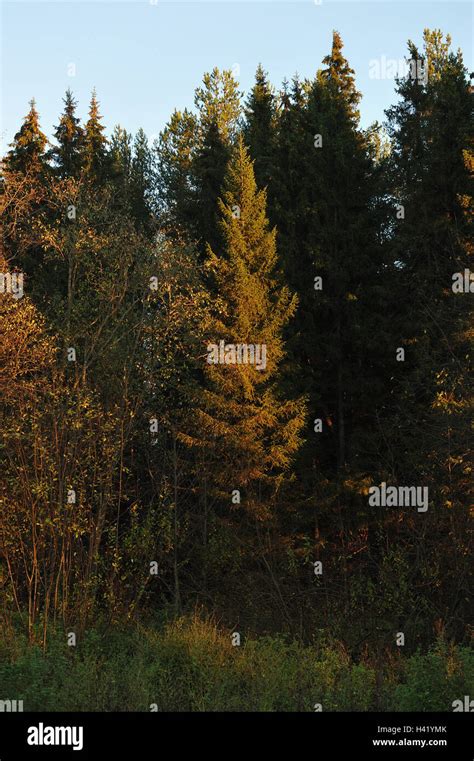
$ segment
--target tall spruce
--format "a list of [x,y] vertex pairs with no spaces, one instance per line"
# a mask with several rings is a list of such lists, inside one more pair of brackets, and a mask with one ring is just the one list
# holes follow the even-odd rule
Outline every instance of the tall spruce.
[[95,88],[92,93],[89,112],[89,118],[84,127],[84,135],[82,159],[85,176],[92,181],[101,182],[106,179],[108,171],[107,139],[103,133],[105,128],[101,121],[101,116],[99,112],[99,104],[97,98]]
[[49,153],[49,157],[52,161],[58,176],[62,178],[78,176],[81,166],[81,154],[83,135],[83,131],[80,125],[80,120],[76,115],[77,102],[74,98],[70,89],[68,89],[63,100],[64,104],[64,111],[60,118],[59,124],[55,128],[54,136],[58,145],[53,146]]
[[241,490],[242,508],[255,518],[262,519],[270,515],[276,490],[280,485],[301,442],[300,434],[304,417],[304,401],[284,398],[279,387],[280,367],[285,355],[282,331],[296,310],[297,299],[282,282],[278,270],[276,247],[276,229],[270,230],[266,216],[266,194],[256,186],[252,163],[240,138],[225,177],[223,199],[219,201],[223,247],[218,251],[208,250],[207,268],[211,274],[218,297],[210,323],[206,328],[208,356],[212,360],[211,344],[264,346],[266,350],[266,365],[259,369],[255,364],[233,363],[226,359],[226,364],[208,362],[205,366],[206,385],[202,393],[202,406],[194,412],[199,428],[195,434],[182,437],[186,442],[206,452],[208,483],[221,502],[231,508],[231,491]]
[[40,174],[44,172],[46,167],[45,156],[45,152],[47,145],[47,139],[45,135],[41,130],[39,122],[39,117],[34,98],[30,102],[30,109],[24,120],[19,132],[16,133],[5,161],[5,166],[7,170],[20,172],[24,174],[28,172],[35,174]]
[[[397,263],[397,277],[394,284],[397,300],[405,306],[398,314],[395,325],[401,342],[407,349],[403,372],[396,375],[396,394],[402,402],[397,411],[394,438],[400,430],[412,430],[411,436],[406,435],[404,446],[399,446],[399,471],[417,467],[428,474],[427,462],[432,461],[431,477],[437,482],[437,496],[445,475],[436,470],[433,451],[450,450],[453,458],[458,458],[455,472],[450,468],[450,480],[453,490],[457,479],[462,483],[468,432],[464,399],[469,398],[469,328],[472,318],[465,291],[456,292],[455,280],[472,268],[472,180],[473,148],[471,119],[473,94],[461,53],[451,51],[449,37],[444,40],[440,31],[425,30],[423,53],[410,41],[408,59],[417,62],[397,84],[400,102],[387,111],[389,131],[393,142],[391,169],[393,198],[403,212],[397,216],[393,239],[393,256]],[[409,420],[417,420],[416,429],[409,425]],[[462,487],[458,486],[459,492],[456,498],[461,500]]]
[[245,142],[249,149],[250,155],[254,162],[255,175],[258,187],[267,189],[267,205],[270,206],[271,193],[273,189],[272,181],[275,169],[275,158],[274,154],[276,131],[276,101],[272,86],[268,80],[268,75],[259,63],[255,77],[255,83],[245,104],[245,120],[243,132]]

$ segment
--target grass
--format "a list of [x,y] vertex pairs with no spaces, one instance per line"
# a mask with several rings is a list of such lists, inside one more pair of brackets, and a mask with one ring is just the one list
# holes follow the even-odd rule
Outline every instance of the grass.
[[212,620],[192,616],[154,627],[98,627],[87,632],[74,647],[68,647],[66,633],[57,631],[50,637],[47,652],[31,645],[20,635],[0,642],[0,700],[24,699],[24,711],[150,711],[152,706],[159,711],[314,711],[317,703],[326,711],[452,711],[452,701],[474,693],[474,654],[470,649],[439,640],[428,653],[403,656],[399,651],[386,657],[385,665],[378,675],[369,655],[355,663],[341,643],[322,640],[311,645],[305,645],[277,636],[242,639],[240,646],[232,646],[232,633],[219,629]]

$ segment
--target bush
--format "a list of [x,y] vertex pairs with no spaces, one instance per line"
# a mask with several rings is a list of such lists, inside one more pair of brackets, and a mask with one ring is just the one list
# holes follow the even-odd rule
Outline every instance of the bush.
[[[156,628],[97,628],[86,633],[74,648],[67,646],[65,633],[57,631],[51,636],[46,653],[20,636],[10,646],[4,639],[0,652],[0,699],[23,699],[25,711],[149,711],[151,704],[156,704],[159,711],[315,711],[315,704],[322,704],[322,711],[369,711],[377,708],[375,668],[368,662],[355,662],[341,643],[326,641],[305,645],[278,636],[243,639],[241,646],[232,647],[231,633],[218,628],[213,621],[194,617],[175,620]],[[453,700],[473,694],[474,660],[472,651],[440,640],[430,652],[397,659],[395,669],[384,675],[381,689],[383,709],[399,711],[451,711]]]

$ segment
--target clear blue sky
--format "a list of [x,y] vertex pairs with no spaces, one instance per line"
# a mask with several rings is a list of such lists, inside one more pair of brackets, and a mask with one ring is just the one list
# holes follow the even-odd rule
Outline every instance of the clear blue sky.
[[[108,134],[117,122],[133,133],[142,125],[149,137],[156,137],[174,108],[192,107],[194,88],[200,84],[202,74],[216,66],[223,68],[241,67],[238,79],[244,93],[251,87],[257,63],[261,62],[276,86],[297,72],[303,77],[312,77],[330,49],[332,29],[337,28],[345,42],[345,53],[356,72],[358,89],[364,94],[361,108],[362,126],[384,118],[383,110],[394,101],[393,78],[371,79],[369,66],[372,59],[403,59],[408,37],[419,43],[424,27],[439,28],[451,34],[454,48],[461,47],[467,67],[472,71],[472,4],[467,1],[425,0],[421,2],[378,0],[372,2],[324,0],[319,5],[312,0],[261,0],[168,1],[156,0],[89,0],[85,2],[30,0],[1,1],[2,72],[1,123],[2,148],[10,142],[28,108],[28,101],[35,96],[43,129],[49,137],[61,111],[63,94],[69,85],[79,102],[79,116],[85,118],[92,87],[96,86]],[[68,64],[75,64],[76,76],[68,76]]]

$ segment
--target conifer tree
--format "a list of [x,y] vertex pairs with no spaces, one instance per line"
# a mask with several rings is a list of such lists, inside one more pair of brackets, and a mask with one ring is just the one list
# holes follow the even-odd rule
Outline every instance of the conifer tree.
[[45,171],[45,151],[47,144],[47,138],[41,130],[39,123],[39,118],[34,98],[30,102],[30,109],[24,120],[19,132],[15,134],[11,148],[7,155],[5,163],[6,169],[10,171],[18,171],[25,174],[29,171],[36,175]]
[[25,273],[27,279],[38,274],[38,267],[43,258],[43,251],[41,246],[42,226],[49,210],[48,197],[51,171],[46,159],[47,138],[40,128],[39,119],[34,100],[30,104],[30,109],[19,131],[15,136],[10,150],[2,163],[2,174],[1,195],[3,238],[9,258],[13,259],[15,265]]
[[222,192],[222,185],[231,152],[231,145],[224,140],[216,121],[210,123],[198,149],[193,164],[193,174],[195,186],[195,232],[201,252],[205,251],[207,243],[215,249],[220,243],[218,220],[218,201]]
[[230,70],[219,70],[216,66],[212,71],[204,74],[203,79],[203,86],[196,89],[194,102],[198,113],[199,121],[199,128],[201,136],[206,134],[210,127],[215,125],[224,142],[233,143],[238,133],[238,123],[241,111],[240,96],[237,83]]
[[120,125],[116,125],[113,132],[110,142],[109,154],[111,177],[118,179],[127,187],[130,180],[132,157],[132,136],[124,129]]
[[82,159],[85,174],[90,180],[100,182],[106,179],[107,175],[107,139],[103,133],[105,128],[101,122],[101,116],[99,112],[99,105],[95,90],[93,90],[91,98],[89,113],[89,118],[85,125],[84,130],[83,152]]
[[324,67],[312,82],[301,83],[295,78],[291,90],[284,88],[277,143],[276,217],[281,233],[280,248],[290,286],[296,290],[300,304],[289,341],[292,355],[301,368],[297,381],[301,392],[309,394],[312,414],[325,423],[315,442],[310,433],[307,450],[309,461],[305,467],[331,472],[335,467],[344,467],[350,458],[350,439],[354,431],[354,425],[368,406],[363,389],[368,382],[370,346],[378,347],[376,327],[384,310],[377,292],[377,279],[382,267],[382,251],[378,242],[374,203],[376,190],[368,140],[358,129],[357,105],[360,97],[355,87],[353,71],[343,56],[341,36],[335,31],[331,54],[323,59]]
[[331,53],[322,60],[326,67],[320,72],[321,79],[326,85],[331,93],[334,97],[334,104],[343,111],[353,124],[357,124],[359,119],[358,105],[361,97],[355,86],[354,70],[350,67],[348,62],[342,54],[343,43],[340,34],[334,30],[333,35]]
[[196,116],[186,109],[182,112],[175,110],[155,146],[157,166],[157,187],[156,191],[158,210],[169,235],[195,237],[194,190],[192,182],[192,166],[198,142]]
[[206,385],[202,393],[202,406],[194,412],[200,431],[182,437],[187,443],[205,451],[209,470],[209,479],[216,495],[230,506],[232,490],[242,490],[242,505],[255,517],[261,519],[268,517],[272,499],[301,443],[300,434],[304,416],[304,401],[283,399],[279,385],[280,367],[285,354],[282,331],[296,310],[296,298],[281,281],[278,273],[276,247],[276,230],[268,227],[265,190],[257,190],[252,163],[240,138],[226,175],[223,198],[219,203],[223,246],[219,251],[208,250],[207,264],[219,296],[211,321],[206,330],[208,346],[224,341],[226,345],[258,345],[266,349],[266,367],[258,369],[255,363],[207,363],[205,369]]
[[246,102],[245,109],[246,118],[243,131],[244,139],[251,157],[254,161],[254,169],[258,188],[267,187],[267,202],[270,206],[270,194],[273,188],[272,181],[275,169],[275,155],[274,157],[276,130],[276,108],[275,97],[267,75],[260,63],[256,72],[255,83]]
[[151,222],[152,208],[152,199],[154,187],[154,175],[153,158],[148,143],[147,137],[143,129],[139,129],[135,137],[133,145],[133,152],[131,164],[130,181],[131,202],[132,212],[137,223],[144,228],[148,228]]
[[[399,421],[417,419],[421,430],[426,432],[416,443],[415,452],[409,442],[397,448],[400,453],[404,452],[411,465],[420,458],[419,466],[424,468],[432,447],[441,449],[448,436],[451,453],[457,449],[462,461],[466,443],[465,410],[460,402],[468,387],[468,333],[471,316],[465,294],[453,292],[454,275],[472,267],[472,91],[461,53],[450,52],[450,39],[443,40],[442,32],[425,30],[423,53],[409,41],[409,61],[415,62],[406,76],[398,81],[399,103],[387,111],[389,129],[393,145],[391,163],[392,195],[404,215],[396,219],[392,241],[394,258],[398,263],[394,289],[398,303],[406,302],[394,324],[408,347],[409,363],[397,382],[396,393],[404,401],[397,414],[397,432],[407,427]],[[399,469],[404,470],[409,463],[399,462]],[[436,417],[440,426],[433,426]]]
[[204,258],[206,241],[216,246],[220,237],[217,224],[217,205],[228,160],[238,132],[241,107],[238,86],[230,70],[215,69],[203,76],[203,86],[196,89],[195,98],[196,114],[176,112],[161,135],[158,147],[159,189],[163,217],[171,227],[179,225],[181,234],[196,242]]
[[[306,422],[305,442],[296,461],[297,485],[291,496],[305,506],[300,515],[301,525],[319,541],[334,542],[342,560],[336,572],[346,573],[344,546],[354,518],[342,508],[349,501],[344,485],[349,473],[355,492],[369,469],[376,464],[380,437],[376,421],[384,400],[390,345],[387,336],[384,257],[389,257],[381,243],[380,176],[376,178],[372,146],[368,136],[358,130],[357,110],[358,96],[352,71],[342,55],[340,36],[335,32],[331,54],[313,81],[301,83],[295,77],[291,87],[285,86],[281,98],[276,151],[275,214],[280,236],[279,248],[288,281],[299,297],[299,309],[287,332],[289,354],[298,371],[294,381],[299,393],[308,395],[308,418]],[[321,488],[325,478],[331,479],[332,489]]]
[[53,161],[57,173],[60,178],[78,176],[81,165],[81,154],[83,135],[83,131],[81,127],[79,118],[75,116],[77,103],[72,94],[71,90],[67,89],[64,100],[64,111],[60,118],[59,125],[55,129],[54,136],[58,144],[49,151],[49,156]]

